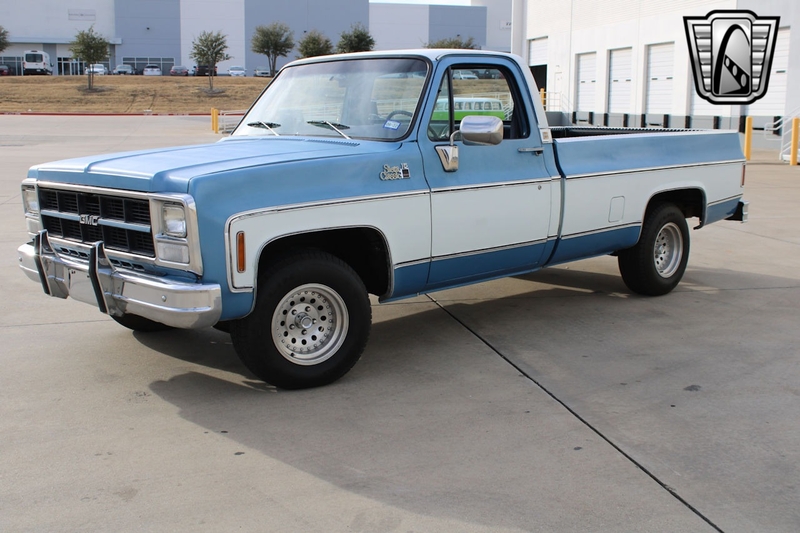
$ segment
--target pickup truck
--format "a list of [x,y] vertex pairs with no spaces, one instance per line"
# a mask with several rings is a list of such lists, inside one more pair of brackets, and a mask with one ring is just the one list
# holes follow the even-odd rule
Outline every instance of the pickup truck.
[[[90,303],[122,325],[135,331],[213,326],[229,332],[240,360],[258,377],[282,389],[328,385],[349,371],[364,351],[371,325],[370,293],[385,302],[456,286],[519,274],[598,255],[616,254],[622,278],[631,292],[664,296],[680,282],[687,265],[689,246],[688,218],[697,218],[697,228],[723,219],[745,221],[748,210],[743,198],[745,164],[737,132],[560,127],[550,128],[530,71],[519,56],[467,50],[417,50],[336,55],[295,61],[286,66],[253,104],[231,135],[211,144],[80,158],[33,166],[21,186],[29,241],[18,249],[21,270],[51,296]],[[471,80],[453,74],[467,71],[488,72],[489,76]]]

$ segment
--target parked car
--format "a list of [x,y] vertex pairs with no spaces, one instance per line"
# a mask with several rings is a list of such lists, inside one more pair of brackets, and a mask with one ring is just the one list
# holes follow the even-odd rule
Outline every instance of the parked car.
[[0,65],[0,76],[7,76],[11,74],[9,67],[6,65]]
[[90,73],[96,75],[107,75],[108,71],[104,64],[92,64],[85,70],[88,75]]
[[479,69],[471,71],[480,79],[500,79],[500,72],[495,69]]
[[131,65],[121,64],[116,66],[116,68],[112,70],[112,74],[117,75],[134,75],[135,73],[134,69]]
[[173,66],[170,70],[170,75],[173,76],[187,76],[189,75],[189,71],[188,67],[180,65],[175,65],[177,66]]
[[146,65],[143,71],[143,75],[148,76],[161,76],[162,72],[160,66],[156,65]]
[[[205,76],[209,75],[210,67],[206,65],[200,65],[194,67],[194,76]],[[214,67],[213,75],[216,76],[217,74],[217,66]]]
[[53,72],[49,54],[45,52],[37,50],[26,50],[23,55],[22,68],[23,75],[52,75]]
[[229,67],[227,72],[229,76],[236,77],[246,77],[246,70],[244,67],[240,66],[232,66],[230,67]]
[[467,80],[470,79],[476,80],[479,79],[477,75],[472,72],[464,70],[453,70],[453,79]]
[[255,68],[254,72],[254,76],[257,77],[270,77],[271,72],[269,68],[267,67],[260,66]]

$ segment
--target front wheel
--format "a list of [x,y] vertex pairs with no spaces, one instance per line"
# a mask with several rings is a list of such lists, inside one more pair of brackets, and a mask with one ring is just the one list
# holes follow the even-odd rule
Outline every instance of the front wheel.
[[308,251],[287,256],[260,274],[255,307],[249,316],[231,323],[230,331],[234,347],[245,366],[264,381],[284,389],[297,389],[326,385],[342,377],[359,359],[368,339],[371,323],[371,309],[367,293],[362,281],[349,265],[329,254],[317,251]]
[[618,265],[625,285],[634,292],[645,295],[655,296],[667,294],[675,288],[682,278],[688,262],[689,250],[689,237],[688,226],[682,212],[674,204],[662,204],[651,211],[647,216],[643,225],[639,242],[632,248],[620,251],[618,255]]

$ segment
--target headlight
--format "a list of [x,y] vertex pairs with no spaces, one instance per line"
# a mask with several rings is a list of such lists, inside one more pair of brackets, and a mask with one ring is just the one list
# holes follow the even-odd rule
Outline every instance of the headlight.
[[163,204],[162,211],[163,229],[165,234],[172,237],[185,238],[187,234],[186,230],[187,226],[185,212],[182,205],[174,204]]
[[22,186],[22,197],[25,213],[39,215],[39,204],[38,199],[37,192],[35,188],[30,186]]

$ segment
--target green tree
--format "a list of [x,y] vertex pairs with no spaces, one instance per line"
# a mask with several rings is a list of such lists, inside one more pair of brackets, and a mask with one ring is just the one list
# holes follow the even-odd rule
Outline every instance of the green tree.
[[219,62],[232,59],[226,52],[227,48],[226,37],[221,31],[213,32],[204,31],[192,41],[192,50],[189,56],[196,61],[198,65],[203,65],[208,66],[209,89],[213,92],[213,80],[215,76],[216,66]]
[[310,30],[298,44],[298,50],[301,58],[328,55],[333,53],[333,45],[330,39],[317,30]]
[[[73,58],[80,59],[89,65],[95,64],[108,59],[109,55],[109,41],[99,34],[94,31],[93,25],[87,30],[78,32],[75,37],[74,41],[70,43],[69,49]],[[88,88],[90,91],[93,87],[94,73],[90,70],[88,73]]]
[[337,52],[343,53],[367,51],[371,51],[375,45],[375,41],[367,29],[361,23],[357,23],[351,26],[351,30],[343,32],[337,45]]
[[274,77],[276,70],[276,65],[278,57],[286,57],[295,45],[293,33],[287,24],[280,22],[275,22],[267,26],[260,25],[256,27],[251,42],[251,50],[256,53],[266,55],[268,59],[270,70],[270,74]]
[[4,29],[4,27],[0,26],[0,52],[2,52],[7,48],[9,43],[8,36],[8,30]]
[[434,41],[427,44],[426,48],[467,49],[478,49],[478,44],[475,42],[473,37],[468,37],[465,41],[459,36],[451,38],[445,38]]

